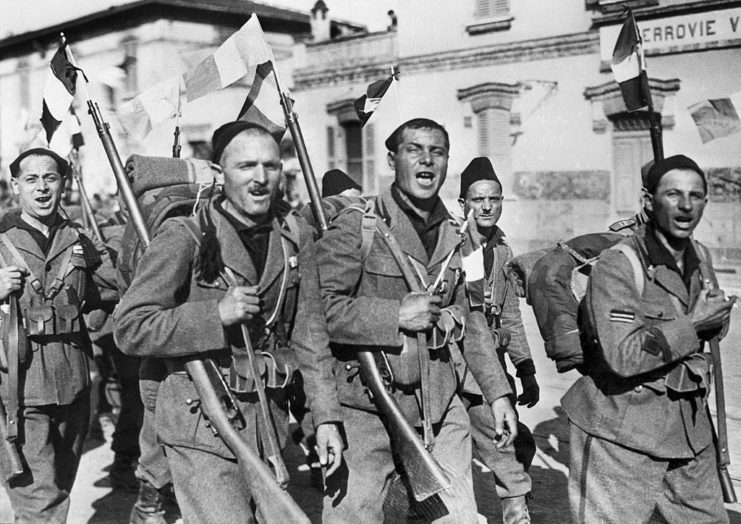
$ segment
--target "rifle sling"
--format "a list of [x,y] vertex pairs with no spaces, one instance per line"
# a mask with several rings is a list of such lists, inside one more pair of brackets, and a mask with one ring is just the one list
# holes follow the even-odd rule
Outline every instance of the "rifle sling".
[[[430,407],[431,402],[430,395],[430,360],[426,332],[417,332],[417,351],[420,370],[423,432],[425,447],[429,450],[433,449],[435,439],[432,427]],[[382,219],[378,218],[376,222],[376,226],[398,265],[411,292],[425,292],[415,277],[409,262],[390,229]]]

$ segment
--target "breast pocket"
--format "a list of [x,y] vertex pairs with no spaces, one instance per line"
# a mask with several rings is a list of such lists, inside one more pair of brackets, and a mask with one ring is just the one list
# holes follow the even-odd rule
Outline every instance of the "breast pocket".
[[656,326],[668,321],[675,320],[677,317],[677,312],[672,304],[665,304],[653,302],[648,302],[644,301],[642,304],[643,315],[646,322],[650,327]]
[[362,294],[368,294],[385,298],[401,298],[409,292],[408,287],[404,281],[402,272],[393,256],[382,254],[374,254],[366,259],[363,265],[363,275],[361,279],[360,285],[362,289]]

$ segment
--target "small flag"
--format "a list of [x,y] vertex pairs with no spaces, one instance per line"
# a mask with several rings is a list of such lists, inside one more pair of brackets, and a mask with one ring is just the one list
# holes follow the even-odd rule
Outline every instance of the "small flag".
[[612,56],[611,67],[616,80],[620,86],[623,98],[628,111],[634,111],[650,105],[651,98],[645,65],[642,46],[636,22],[633,13],[631,12],[621,28]]
[[117,113],[120,124],[128,134],[140,140],[147,136],[152,130],[154,126],[176,116],[179,109],[180,85],[180,76],[174,76],[155,85],[121,106]]
[[69,61],[66,50],[67,44],[63,43],[54,54],[51,60],[46,82],[44,87],[41,122],[46,134],[47,143],[51,142],[53,135],[66,116],[75,95],[78,68],[74,67]]
[[254,123],[266,128],[279,142],[285,133],[284,114],[281,106],[280,97],[274,71],[273,63],[269,61],[257,66],[256,75],[250,90],[243,106],[239,113],[238,120]]
[[83,138],[81,123],[73,108],[70,111],[73,118],[71,130],[72,132],[71,141],[72,149],[78,150],[85,143]]
[[381,99],[388,90],[395,77],[392,75],[385,79],[379,80],[374,82],[369,85],[365,94],[354,101],[354,108],[361,122],[361,126],[364,126],[380,103]]
[[235,33],[230,37],[213,53],[183,75],[186,91],[186,95],[189,102],[197,99],[213,91],[221,89],[235,82],[249,73],[254,71],[258,65],[268,61],[274,62],[273,53],[265,37],[257,17],[253,14],[247,22]]
[[729,97],[721,99],[704,100],[690,106],[688,109],[699,131],[702,142],[706,143],[717,138],[728,136],[737,133],[741,130],[741,121],[732,101]]

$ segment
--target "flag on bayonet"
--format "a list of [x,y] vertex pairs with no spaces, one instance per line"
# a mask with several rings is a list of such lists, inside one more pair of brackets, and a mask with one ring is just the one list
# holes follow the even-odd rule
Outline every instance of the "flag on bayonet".
[[51,142],[54,133],[67,115],[75,94],[78,68],[72,65],[66,52],[67,44],[63,43],[55,53],[50,62],[50,68],[44,88],[41,122],[46,134],[47,143]]
[[277,83],[275,77],[274,65],[270,60],[257,65],[256,74],[250,90],[237,119],[257,124],[268,130],[279,142],[282,138],[286,129]]
[[361,122],[361,126],[364,126],[380,103],[382,98],[388,90],[394,79],[393,75],[385,79],[379,80],[372,83],[368,86],[366,93],[354,101],[354,108]]
[[641,39],[632,10],[623,24],[614,49],[611,62],[611,68],[616,80],[620,86],[623,98],[628,111],[634,111],[649,106],[651,102],[651,96],[649,88]]

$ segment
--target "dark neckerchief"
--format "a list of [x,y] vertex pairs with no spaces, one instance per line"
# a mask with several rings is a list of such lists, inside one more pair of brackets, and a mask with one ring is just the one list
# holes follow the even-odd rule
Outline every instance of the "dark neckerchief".
[[263,272],[268,252],[269,240],[273,227],[273,213],[272,208],[264,223],[248,226],[224,209],[222,205],[223,200],[218,200],[214,203],[214,207],[231,225],[234,228],[248,253],[255,267],[259,279]]
[[[448,214],[447,210],[440,199],[436,197],[435,203],[430,211],[429,216],[426,220],[420,216],[416,210],[408,204],[406,200],[401,196],[401,192],[395,184],[391,185],[391,194],[394,200],[399,207],[409,218],[415,231],[422,242],[429,260],[436,249],[439,229],[443,221],[448,218]],[[410,198],[407,194],[406,198]]]
[[647,252],[650,264],[656,266],[663,265],[677,273],[682,279],[687,289],[690,290],[691,278],[700,265],[700,261],[691,242],[687,246],[684,252],[684,272],[680,271],[673,256],[665,246],[659,241],[655,235],[655,228],[652,224],[648,224],[645,235]]
[[483,253],[484,263],[484,268],[486,279],[490,278],[493,267],[494,259],[494,249],[498,246],[503,235],[497,226],[495,226],[490,234],[484,241],[485,245]]
[[37,244],[39,248],[45,256],[49,253],[57,230],[68,221],[57,214],[53,223],[49,229],[48,237],[44,235],[41,231],[35,228],[22,219],[21,214],[21,210],[14,210],[5,214],[0,222],[0,232],[5,232],[14,227],[20,229],[27,231]]

